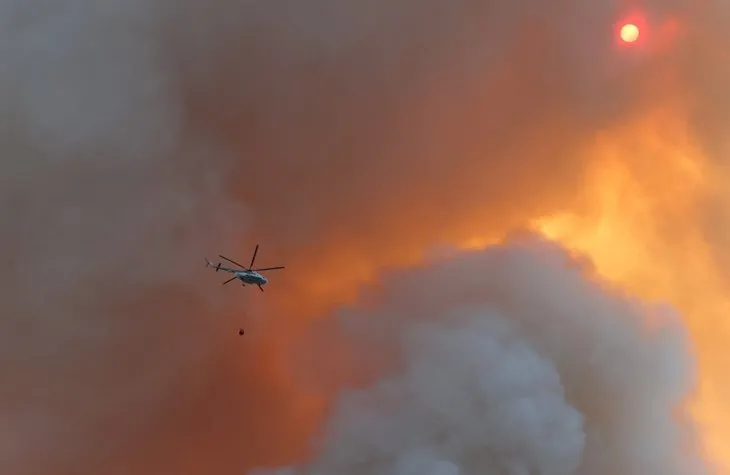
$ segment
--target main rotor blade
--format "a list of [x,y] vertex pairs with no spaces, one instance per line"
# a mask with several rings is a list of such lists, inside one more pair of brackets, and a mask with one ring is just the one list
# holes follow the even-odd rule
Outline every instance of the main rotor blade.
[[257,253],[259,246],[257,243],[251,261],[250,266],[247,268],[250,270],[252,269]]
[[222,285],[224,285],[238,278],[239,277],[235,276],[231,278],[222,283]]
[[276,267],[262,268],[252,269],[250,270],[257,271],[265,271],[272,270],[283,269],[286,267],[282,266],[278,266]]
[[246,268],[242,265],[224,256],[219,254],[219,257],[228,261],[244,269]]

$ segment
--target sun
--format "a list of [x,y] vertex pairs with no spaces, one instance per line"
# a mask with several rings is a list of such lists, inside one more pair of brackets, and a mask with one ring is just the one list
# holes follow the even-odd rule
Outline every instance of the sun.
[[622,26],[619,33],[622,40],[626,43],[633,43],[638,40],[640,33],[638,26],[632,23],[627,23]]

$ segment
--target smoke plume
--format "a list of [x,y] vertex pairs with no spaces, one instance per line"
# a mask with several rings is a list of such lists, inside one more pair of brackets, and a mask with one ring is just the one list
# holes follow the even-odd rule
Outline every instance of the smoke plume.
[[318,354],[322,362],[343,350],[325,345],[327,341],[347,341],[340,359],[349,362],[340,368],[343,375],[371,373],[358,382],[358,387],[340,395],[317,444],[318,456],[303,469],[254,473],[363,474],[528,474],[704,474],[688,416],[675,412],[694,384],[693,362],[683,325],[671,309],[645,305],[593,279],[588,269],[555,245],[524,237],[510,244],[389,275],[378,290],[353,307],[339,312],[314,327],[308,354]]
[[[618,52],[611,29],[624,10],[615,2],[390,0],[232,1],[0,0],[0,200],[2,271],[0,275],[0,472],[17,475],[154,474],[237,474],[256,467],[281,465],[308,456],[308,438],[324,417],[331,392],[353,377],[338,370],[321,382],[295,380],[287,353],[314,321],[387,266],[414,264],[430,247],[478,236],[498,237],[556,209],[585,206],[583,183],[595,135],[657,107],[682,106],[703,148],[717,158],[725,148],[718,138],[728,120],[721,107],[728,72],[716,64],[722,50],[709,47],[728,33],[709,6],[645,5],[656,21],[679,16],[685,31],[696,32],[657,51]],[[403,306],[386,347],[402,367],[353,368],[394,388],[366,390],[366,401],[350,400],[330,418],[329,441],[315,461],[327,470],[347,469],[364,455],[379,454],[370,437],[403,435],[387,450],[420,449],[401,454],[399,471],[454,470],[456,460],[514,470],[540,467],[558,474],[578,467],[591,473],[640,469],[647,473],[683,473],[666,451],[673,446],[667,413],[689,384],[679,369],[675,387],[663,358],[688,366],[683,351],[618,319],[644,316],[570,275],[499,284],[525,298],[444,292],[453,300],[437,305],[421,287],[392,294]],[[243,261],[257,241],[262,246],[258,262],[287,265],[263,294],[218,285],[217,275],[203,268],[203,257],[222,253]],[[452,433],[439,446],[414,440],[418,428],[443,407],[442,396],[464,407],[432,427]],[[584,363],[597,345],[606,348],[585,391],[610,383],[615,400],[580,392],[575,365]],[[459,278],[476,293],[495,288],[498,279],[490,263]],[[510,441],[494,439],[520,404],[538,406]],[[370,423],[383,425],[356,435],[352,423],[383,401],[398,417],[373,416]],[[480,400],[496,426],[464,423],[470,404]],[[443,368],[452,385],[441,389],[422,379],[433,368]],[[487,437],[502,454],[481,464],[478,446]],[[590,426],[610,428],[614,448],[593,441]],[[463,387],[490,373],[506,379],[503,386]],[[402,412],[403,392],[426,385],[412,408]],[[640,420],[658,424],[626,439],[617,438]],[[588,322],[573,317],[593,313],[595,298],[608,307]],[[650,413],[606,421],[623,408]],[[713,224],[702,228],[714,244],[724,234]],[[532,311],[535,305],[565,305],[564,311]],[[567,438],[563,441],[533,436],[534,429]],[[516,309],[485,309],[489,302],[519,305]],[[338,333],[322,347],[345,345]],[[305,396],[321,383],[327,396]],[[559,292],[578,292],[576,307]],[[251,329],[244,339],[234,333],[239,324]],[[567,335],[583,335],[586,341],[564,341]]]

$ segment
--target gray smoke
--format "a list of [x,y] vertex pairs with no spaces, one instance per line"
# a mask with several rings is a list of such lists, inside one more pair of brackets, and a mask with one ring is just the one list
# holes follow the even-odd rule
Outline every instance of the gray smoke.
[[[696,104],[693,126],[707,131],[708,150],[726,121],[717,109],[727,81],[706,44],[728,32],[704,6],[686,20],[711,25],[688,55],[683,42],[664,56],[626,58],[613,48],[613,25],[622,8],[614,2],[390,0],[233,1],[169,0],[0,0],[0,376],[0,472],[15,475],[65,475],[151,473],[230,474],[303,456],[313,419],[302,410],[281,366],[282,349],[329,298],[305,285],[315,262],[333,285],[359,264],[372,270],[417,255],[431,244],[461,239],[488,216],[488,229],[498,235],[535,217],[572,204],[580,189],[585,150],[597,132],[666,100],[665,90],[653,87],[657,72],[676,73]],[[244,260],[255,241],[262,244],[261,262],[286,263],[275,288],[262,296],[218,286],[218,275],[205,272],[202,257],[223,253]],[[233,332],[254,318],[261,323],[244,343]],[[716,72],[717,82],[700,81],[702,70]],[[651,11],[659,19],[666,13],[664,5]]]
[[338,312],[313,330],[313,345],[304,349],[307,355],[317,351],[323,362],[337,354],[337,349],[323,344],[322,333],[331,341],[348,341],[343,374],[372,373],[356,387],[341,393],[324,427],[313,460],[299,469],[250,472],[258,474],[364,475],[375,474],[400,475],[430,474],[559,475],[667,474],[684,475],[706,473],[689,419],[679,408],[694,386],[693,359],[683,325],[671,308],[647,306],[595,279],[587,269],[555,245],[532,238],[519,238],[509,244],[389,275],[379,288],[351,310]]

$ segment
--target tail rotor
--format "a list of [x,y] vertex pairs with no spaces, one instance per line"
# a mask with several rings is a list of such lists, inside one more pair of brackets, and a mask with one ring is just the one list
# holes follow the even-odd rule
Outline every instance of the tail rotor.
[[214,267],[217,273],[220,269],[221,263],[219,262],[216,264],[213,263],[206,258],[205,259],[205,267]]

